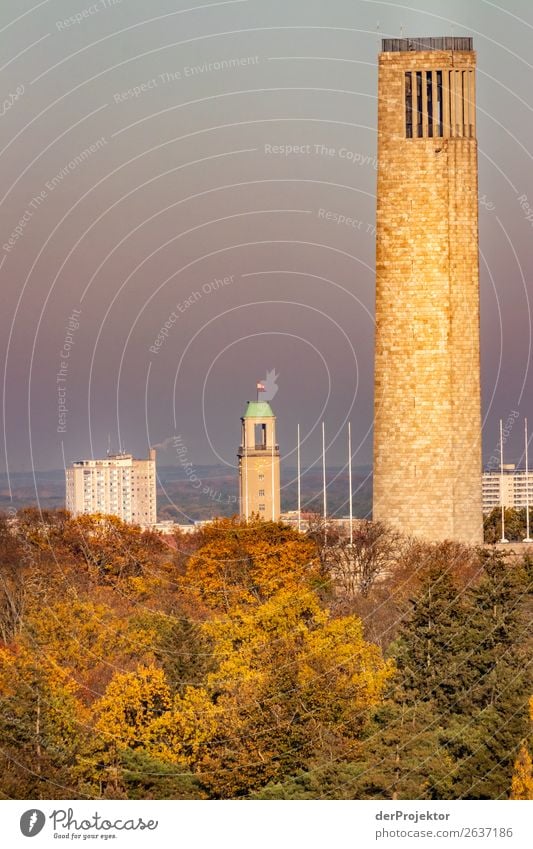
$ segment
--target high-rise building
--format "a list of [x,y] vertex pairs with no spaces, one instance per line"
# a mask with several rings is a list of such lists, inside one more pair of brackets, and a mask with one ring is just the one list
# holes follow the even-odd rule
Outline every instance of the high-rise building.
[[148,526],[154,525],[157,521],[156,488],[156,449],[150,449],[148,459],[134,459],[131,454],[122,453],[110,455],[103,459],[77,461],[66,469],[66,508],[74,515],[99,513],[119,516],[123,521]]
[[241,443],[238,453],[240,512],[241,519],[247,520],[256,515],[268,521],[278,521],[280,517],[280,464],[279,447],[276,443],[276,419],[269,402],[248,402],[245,414],[241,419]]
[[475,544],[482,543],[480,378],[477,151],[475,105],[475,55],[470,38],[384,39],[379,61],[375,393],[374,477],[373,516],[407,534],[435,541],[450,539]]
[[482,482],[483,504],[483,513],[490,513],[493,509],[501,507],[519,509],[528,506],[533,507],[533,475],[529,469],[527,473],[525,469],[517,469],[515,464],[504,464],[503,471],[493,470],[484,472]]

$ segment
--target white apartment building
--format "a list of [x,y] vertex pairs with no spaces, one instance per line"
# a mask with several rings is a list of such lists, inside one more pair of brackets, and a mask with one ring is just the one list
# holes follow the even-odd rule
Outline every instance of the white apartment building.
[[131,454],[122,453],[109,455],[104,459],[76,461],[66,469],[66,508],[74,515],[100,513],[117,516],[126,522],[149,526],[155,525],[157,521],[156,486],[156,449],[150,449],[148,459],[134,459]]
[[526,504],[526,479],[529,500],[529,506],[533,508],[533,473],[530,469],[527,478],[525,470],[518,470],[514,464],[504,464],[503,469],[503,476],[499,470],[484,472],[482,478],[483,512],[488,513],[495,508],[502,506],[512,508],[524,508]]

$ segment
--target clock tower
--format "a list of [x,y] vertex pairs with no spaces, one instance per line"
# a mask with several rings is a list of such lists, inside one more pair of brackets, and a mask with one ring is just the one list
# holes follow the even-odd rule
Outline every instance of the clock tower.
[[276,443],[276,418],[269,403],[265,401],[247,402],[246,412],[241,419],[241,444],[238,452],[239,476],[240,516],[242,520],[247,521],[257,515],[266,521],[278,521],[280,517],[280,464],[279,447]]

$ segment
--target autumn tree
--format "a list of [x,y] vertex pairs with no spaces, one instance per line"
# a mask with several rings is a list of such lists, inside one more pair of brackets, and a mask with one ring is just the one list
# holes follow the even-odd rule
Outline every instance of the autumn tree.
[[295,770],[306,766],[314,759],[346,758],[353,752],[367,720],[369,708],[380,700],[383,688],[391,673],[391,667],[384,662],[378,649],[363,640],[361,622],[354,617],[334,619],[320,605],[316,596],[309,591],[293,592],[286,589],[257,608],[241,608],[204,625],[212,637],[217,668],[207,679],[207,689],[218,708],[217,733],[198,766],[201,781],[212,794],[226,798],[245,796],[268,782],[290,774]]
[[523,743],[514,764],[511,788],[511,798],[517,800],[533,800],[533,762],[527,747]]
[[403,541],[400,535],[381,522],[358,522],[353,530],[352,540],[345,534],[341,535],[327,547],[324,557],[338,592],[350,601],[359,595],[366,597],[377,580],[382,577],[395,566],[399,558]]
[[396,549],[377,526],[363,526],[334,577],[332,558],[345,544],[338,528],[317,527],[306,536],[280,523],[219,520],[188,537],[165,540],[107,516],[72,517],[60,511],[27,511],[0,521],[0,793],[15,798],[371,798],[403,799],[496,798],[527,793],[531,748],[525,707],[533,686],[528,671],[533,575],[533,557],[519,561],[449,543],[434,545],[402,540]]
[[83,562],[96,580],[111,583],[150,576],[156,561],[165,551],[163,542],[158,535],[147,531],[143,532],[139,526],[129,524],[114,516],[97,515],[83,515],[67,520],[63,530],[63,542],[70,554]]
[[9,642],[17,636],[23,624],[26,612],[35,584],[39,579],[31,561],[26,555],[22,545],[13,532],[12,525],[7,515],[0,515],[0,637],[4,643]]
[[82,690],[87,690],[86,701],[91,702],[90,690],[107,685],[117,665],[128,666],[132,663],[137,664],[142,660],[149,662],[154,659],[154,649],[158,636],[158,630],[153,618],[137,614],[134,608],[122,602],[113,607],[108,603],[98,602],[80,595],[75,588],[67,588],[60,599],[52,600],[44,609],[37,604],[29,611],[24,632],[19,639],[19,644],[29,652],[42,653],[77,681]]
[[226,611],[238,606],[260,604],[282,589],[293,589],[320,586],[325,580],[317,561],[315,545],[290,527],[282,524],[260,521],[242,523],[235,519],[221,519],[203,528],[200,537],[200,545],[197,551],[188,558],[178,584],[193,602],[211,610]]
[[83,771],[82,764],[90,748],[89,715],[79,698],[77,686],[63,670],[52,663],[45,656],[33,657],[27,651],[2,649],[0,653],[0,737],[2,744],[0,751],[1,791],[10,798],[76,798],[80,795],[79,780]]
[[131,771],[133,751],[138,753],[138,759],[173,765],[190,773],[190,767],[198,758],[203,745],[214,733],[216,708],[202,689],[187,687],[183,695],[173,695],[162,670],[155,666],[141,666],[132,672],[116,674],[103,695],[94,705],[95,729],[100,741],[96,751],[94,768],[107,795],[120,796],[127,778],[123,769]]

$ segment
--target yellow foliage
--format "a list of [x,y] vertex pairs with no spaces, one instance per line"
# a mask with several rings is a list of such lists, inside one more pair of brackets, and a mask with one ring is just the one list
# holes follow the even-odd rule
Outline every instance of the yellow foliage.
[[526,746],[522,745],[515,763],[512,781],[511,798],[517,800],[533,800],[533,766],[531,757]]
[[20,764],[26,764],[30,774],[42,774],[55,771],[61,773],[61,769],[68,768],[68,783],[79,774],[80,763],[86,753],[91,714],[78,697],[78,686],[69,673],[44,655],[38,658],[22,647],[13,652],[0,649],[0,726],[9,734],[4,740],[4,746],[15,746],[15,756]]
[[290,528],[279,524],[261,522],[242,524],[235,520],[222,519],[202,530],[202,543],[198,551],[189,558],[179,585],[195,600],[211,609],[228,611],[238,606],[259,604],[283,589],[294,590],[315,584],[321,579],[321,575],[314,544]]
[[62,539],[70,551],[84,559],[92,576],[96,581],[113,584],[133,578],[140,577],[152,571],[153,560],[159,556],[163,549],[163,544],[157,535],[141,531],[139,526],[129,524],[114,516],[99,514],[83,515],[71,519],[65,524]]
[[217,710],[204,690],[188,687],[182,697],[176,697],[171,711],[166,712],[153,722],[150,731],[150,753],[161,760],[190,767],[197,759],[204,745],[213,738],[217,730]]
[[236,796],[277,777],[289,768],[296,770],[325,747],[345,756],[353,752],[372,706],[377,703],[393,670],[390,664],[385,663],[378,648],[364,641],[360,620],[354,617],[331,619],[329,613],[321,608],[317,597],[309,591],[293,592],[284,590],[257,608],[242,608],[203,625],[213,642],[217,669],[208,676],[207,687],[215,698],[219,711],[216,744],[207,748],[199,769],[206,772],[205,782],[216,794],[226,797]]
[[313,702],[317,700],[319,691],[324,691],[324,705],[331,699],[331,688],[334,684],[345,698],[350,692],[350,703],[361,701],[366,705],[375,704],[379,698],[384,685],[392,673],[392,666],[384,662],[378,647],[364,641],[361,620],[351,616],[332,620],[328,611],[322,609],[316,595],[309,591],[294,593],[286,589],[255,609],[241,608],[224,617],[205,623],[204,629],[214,642],[213,654],[217,662],[217,672],[210,677],[211,682],[221,678],[226,681],[234,679],[244,682],[255,672],[264,675],[265,671],[281,673],[284,668],[298,669],[297,684]]
[[[322,760],[347,759],[354,755],[370,709],[378,702],[392,670],[375,646],[364,641],[361,621],[353,616],[334,619],[315,592],[325,581],[314,543],[285,525],[259,521],[244,525],[236,520],[220,520],[200,530],[192,549],[177,553],[173,564],[161,543],[112,517],[82,516],[75,520],[62,518],[56,534],[61,541],[61,569],[32,596],[29,592],[22,626],[11,644],[0,646],[0,707],[5,707],[4,735],[7,739],[19,725],[24,733],[14,742],[25,751],[20,775],[36,761],[43,773],[51,767],[59,788],[68,774],[85,795],[138,793],[160,773],[143,775],[143,763],[159,764],[166,792],[174,792],[176,774],[209,789],[214,797],[238,797]],[[30,514],[23,529],[37,546],[40,531]],[[102,694],[87,708],[80,699],[92,700],[97,692]],[[28,799],[35,787],[28,782]]]
[[134,672],[116,674],[108,686],[105,693],[93,708],[97,717],[96,730],[102,734],[104,739],[114,743],[119,748],[133,747],[148,744],[151,736],[151,726],[157,718],[170,709],[172,702],[171,695],[162,670],[152,666],[141,666]]
[[138,657],[149,654],[154,640],[154,631],[144,627],[136,627],[130,616],[119,618],[116,611],[106,605],[79,599],[75,591],[69,591],[64,599],[47,608],[45,616],[39,607],[29,613],[28,620],[29,646],[34,651],[39,648],[50,658],[59,664],[72,670],[78,679],[101,664],[107,665],[112,657],[116,659],[132,656]]
[[299,674],[299,682],[304,698],[310,709],[320,716],[322,722],[353,722],[361,711],[363,717],[370,706],[378,704],[383,690],[393,671],[391,663],[385,664],[378,646],[364,642],[361,621],[352,617],[328,621],[322,629],[309,632],[305,635]]
[[12,690],[13,684],[16,680],[16,655],[10,650],[0,646],[0,694],[5,697],[5,696],[12,695],[13,689]]
[[102,734],[105,741],[118,749],[142,747],[152,756],[164,762],[179,764],[188,766],[194,762],[205,743],[213,737],[217,727],[215,719],[217,710],[206,693],[201,689],[188,687],[182,697],[176,696],[173,700],[162,670],[155,667],[140,667],[136,672],[115,675],[104,695],[95,706],[95,713],[97,717],[96,730]]

